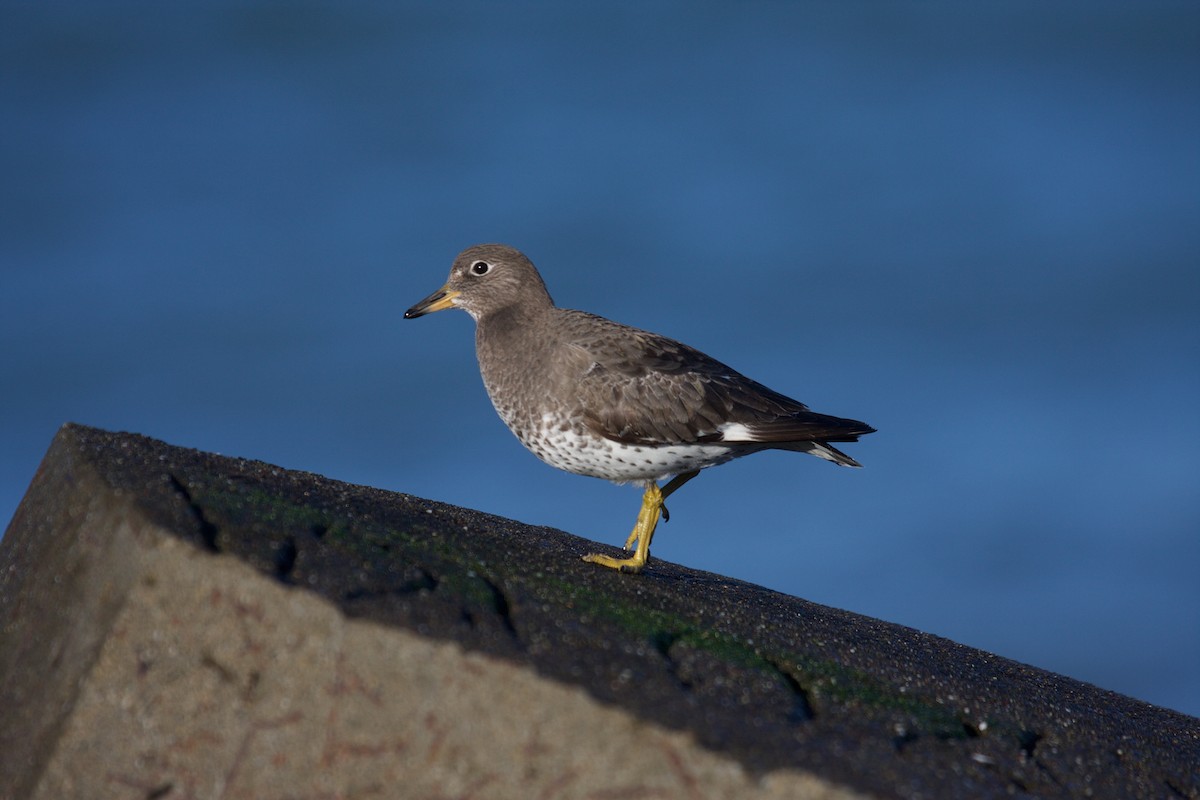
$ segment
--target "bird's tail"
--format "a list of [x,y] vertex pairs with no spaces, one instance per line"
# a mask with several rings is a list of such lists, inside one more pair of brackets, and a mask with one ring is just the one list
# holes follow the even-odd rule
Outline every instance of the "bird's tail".
[[797,442],[784,445],[775,445],[780,449],[791,450],[810,454],[832,462],[840,466],[855,467],[863,466],[854,459],[826,442],[810,441],[808,442]]

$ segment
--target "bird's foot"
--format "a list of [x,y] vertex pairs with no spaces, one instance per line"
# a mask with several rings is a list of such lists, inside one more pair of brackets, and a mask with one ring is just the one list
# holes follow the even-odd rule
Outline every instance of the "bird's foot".
[[629,573],[640,573],[648,562],[650,544],[663,507],[663,495],[657,484],[651,481],[647,486],[637,521],[624,546],[626,552],[635,551],[628,558],[620,559],[600,554],[589,554],[582,557],[585,561]]
[[583,561],[614,569],[622,572],[635,574],[640,572],[644,569],[647,558],[637,553],[628,558],[620,559],[605,555],[593,553],[582,556]]

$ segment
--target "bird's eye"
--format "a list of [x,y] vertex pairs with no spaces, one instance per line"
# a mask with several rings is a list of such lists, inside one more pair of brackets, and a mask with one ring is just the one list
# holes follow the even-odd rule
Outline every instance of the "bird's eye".
[[474,275],[479,276],[485,275],[490,271],[491,267],[489,263],[482,261],[478,261],[471,265],[471,271]]

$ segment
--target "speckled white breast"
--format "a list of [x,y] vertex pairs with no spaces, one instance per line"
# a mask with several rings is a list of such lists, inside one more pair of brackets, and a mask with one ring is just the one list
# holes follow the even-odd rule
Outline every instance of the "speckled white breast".
[[624,444],[594,435],[583,426],[582,422],[548,412],[528,417],[520,425],[515,415],[497,405],[496,410],[509,428],[525,446],[547,464],[571,473],[601,478],[618,483],[662,480],[670,476],[724,463],[741,454],[728,446],[717,444],[654,446]]

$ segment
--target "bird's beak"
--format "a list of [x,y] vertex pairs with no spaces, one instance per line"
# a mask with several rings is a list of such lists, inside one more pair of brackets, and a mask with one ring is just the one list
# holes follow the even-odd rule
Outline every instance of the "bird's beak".
[[413,306],[404,313],[404,319],[413,319],[429,313],[451,308],[455,305],[453,301],[461,293],[444,286]]

